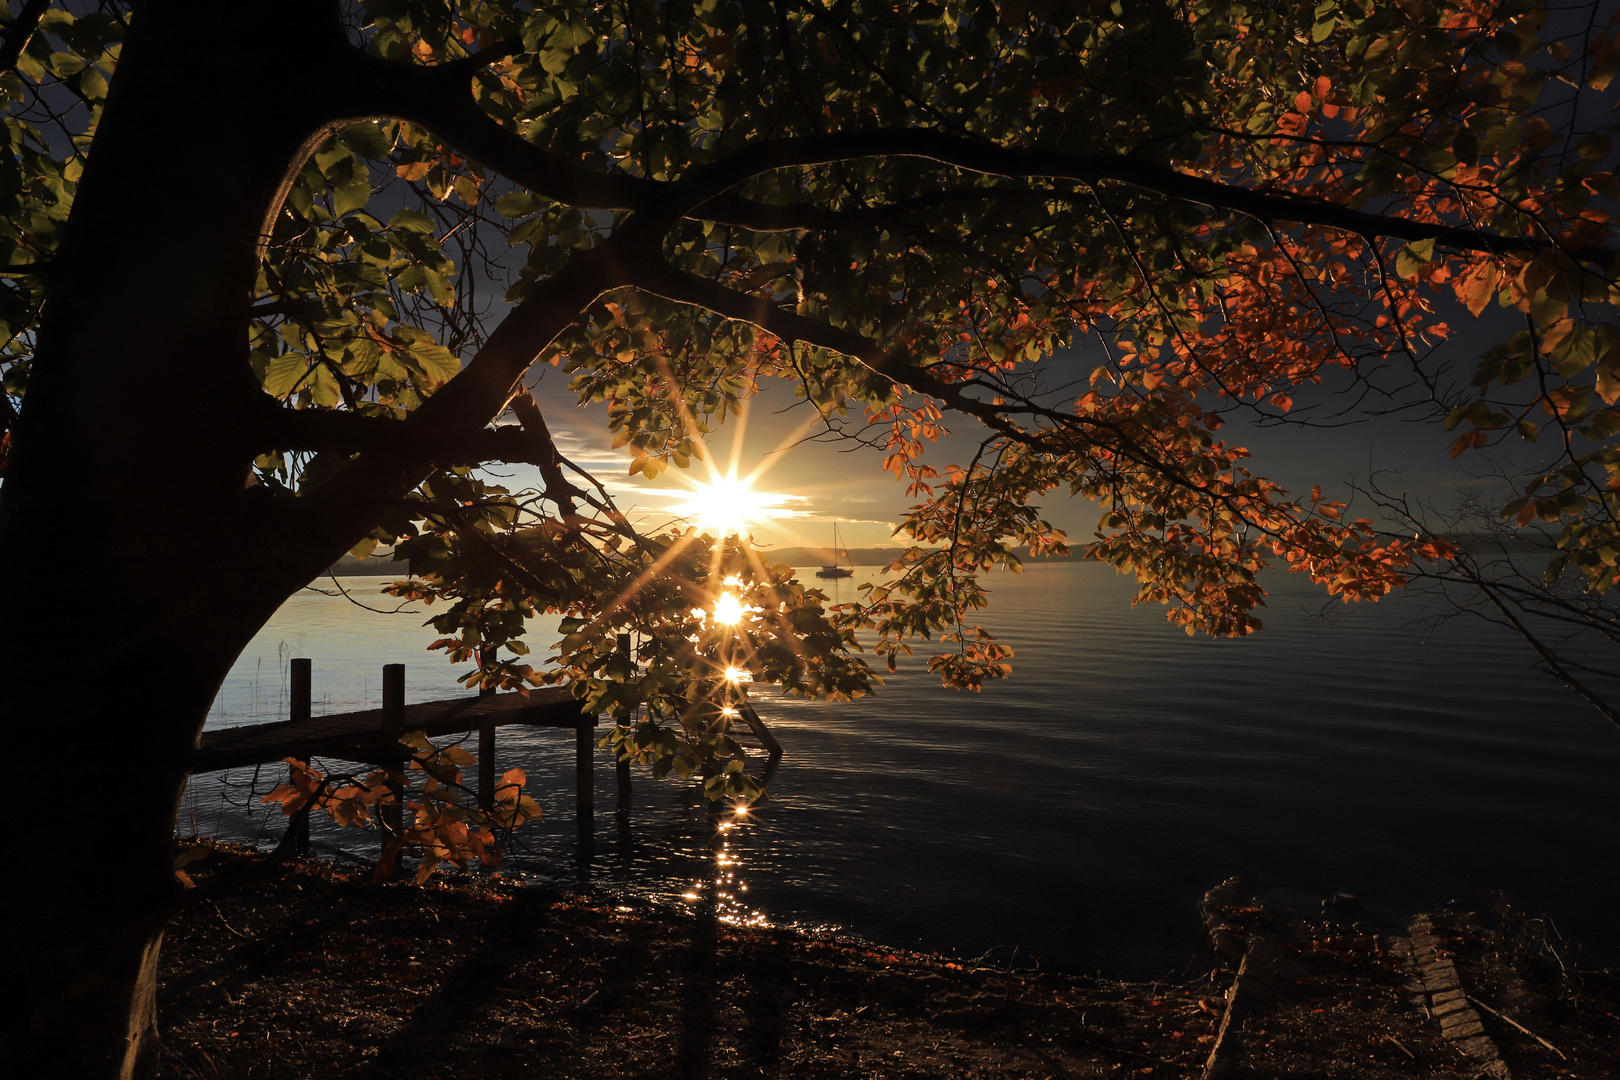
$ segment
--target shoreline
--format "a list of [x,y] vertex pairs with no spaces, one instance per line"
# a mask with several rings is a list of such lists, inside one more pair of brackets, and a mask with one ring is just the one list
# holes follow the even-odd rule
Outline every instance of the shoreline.
[[[165,1077],[345,1078],[516,1077],[929,1077],[1200,1076],[1214,1047],[1229,1075],[1403,1077],[1484,1067],[1413,995],[1426,971],[1401,955],[1399,938],[1365,932],[1338,913],[1303,919],[1268,911],[1239,892],[1206,898],[1205,916],[1218,949],[1207,973],[1181,982],[1133,982],[992,966],[807,931],[741,926],[612,893],[571,895],[495,875],[453,874],[424,884],[371,885],[364,870],[309,858],[276,865],[256,851],[204,842],[210,855],[186,868],[198,882],[170,927],[163,955],[159,1012]],[[1620,976],[1573,970],[1532,920],[1443,911],[1426,924],[1426,962],[1451,964],[1479,1003],[1480,1025],[1514,1076],[1613,1076],[1620,1049]],[[1264,948],[1275,949],[1264,988],[1252,981]],[[1568,1057],[1567,1062],[1512,1026],[1513,1019]]]

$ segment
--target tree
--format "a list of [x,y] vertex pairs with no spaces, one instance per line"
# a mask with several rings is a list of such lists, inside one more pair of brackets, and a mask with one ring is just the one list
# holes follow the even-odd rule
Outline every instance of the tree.
[[[931,636],[941,677],[969,688],[1008,672],[1008,652],[974,622],[981,570],[1064,544],[1034,502],[1060,488],[1106,505],[1091,555],[1126,571],[1187,630],[1236,635],[1258,629],[1259,569],[1274,559],[1349,598],[1377,598],[1450,549],[1444,538],[1401,539],[1253,474],[1218,431],[1234,411],[1271,421],[1310,422],[1310,409],[1386,407],[1409,391],[1460,430],[1454,452],[1548,434],[1550,464],[1506,509],[1556,526],[1565,563],[1601,592],[1616,576],[1619,397],[1611,131],[1593,111],[1614,74],[1614,39],[1597,3],[1556,16],[1531,0],[1293,2],[738,0],[517,3],[506,0],[153,0],[55,5],[29,0],[14,9],[1,51],[12,155],[2,175],[5,474],[0,493],[0,719],[13,758],[71,778],[47,809],[52,859],[31,858],[8,891],[4,948],[21,1003],[5,1012],[4,1064],[74,1076],[139,1075],[154,1067],[154,967],[173,893],[172,827],[189,751],[230,663],[280,603],[345,551],[397,542],[423,573],[399,591],[450,598],[440,646],[480,659],[479,681],[514,687],[544,678],[522,660],[521,613],[543,607],[573,620],[555,668],[593,707],[650,718],[615,734],[622,753],[681,771],[726,758],[729,661],[810,694],[862,693],[870,675],[851,648],[863,628],[885,662]],[[900,578],[837,613],[740,544],[642,535],[559,453],[521,379],[537,361],[568,369],[583,400],[605,401],[634,473],[685,465],[759,379],[785,378],[833,424],[864,421],[916,498]],[[1440,348],[1463,309],[1522,321],[1480,360],[1474,399],[1448,392]],[[983,429],[971,459],[937,471],[923,453],[947,422]],[[490,460],[538,465],[542,490],[504,492],[472,470]],[[1089,368],[1074,387],[1041,361],[1079,342]],[[646,670],[632,673],[617,641],[628,630]],[[715,790],[751,791],[732,766]],[[734,621],[716,619],[716,596],[729,591]]]

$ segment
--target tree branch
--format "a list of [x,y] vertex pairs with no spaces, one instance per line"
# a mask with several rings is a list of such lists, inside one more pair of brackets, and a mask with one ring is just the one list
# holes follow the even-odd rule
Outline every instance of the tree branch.
[[1458,571],[1499,611],[1506,623],[1528,643],[1545,664],[1548,673],[1562,682],[1613,724],[1620,727],[1620,714],[1604,698],[1582,682],[1561,662],[1559,657],[1520,619],[1512,612],[1488,579],[1482,574],[1464,568]]
[[[538,285],[530,296],[509,312],[459,374],[434,393],[399,426],[408,433],[392,445],[454,448],[466,440],[485,439],[478,432],[504,409],[520,387],[518,380],[548,343],[577,322],[590,303],[605,292],[629,283],[624,236],[637,233],[630,227],[591,250],[573,254],[562,271]],[[324,517],[335,535],[348,535],[369,519],[368,501],[381,495],[401,497],[429,473],[420,452],[402,458],[380,451],[343,464],[332,478],[311,493],[310,512]],[[532,432],[499,437],[531,440],[521,444],[525,451],[543,460],[556,453],[554,446],[541,445]]]
[[470,73],[489,64],[520,52],[524,46],[520,38],[508,38],[491,44],[457,60],[450,61],[446,66],[460,68]]
[[23,50],[33,35],[43,14],[49,9],[51,0],[27,0],[17,17],[8,28],[4,42],[0,44],[0,70],[9,71],[15,67]]
[[343,454],[365,453],[399,461],[430,463],[444,467],[489,462],[526,463],[540,466],[556,457],[549,439],[538,437],[525,426],[511,425],[460,432],[418,429],[407,421],[343,411],[274,408],[267,403],[263,411],[242,430],[242,437],[255,448]]
[[527,437],[539,450],[539,459],[532,462],[540,468],[547,494],[557,503],[565,522],[576,515],[574,500],[585,498],[585,494],[566,479],[561,470],[561,457],[550,434],[542,413],[531,394],[525,391],[515,396],[509,406],[519,420]]
[[819,0],[799,0],[799,5],[811,14],[812,20],[827,27],[845,43],[846,47],[860,59],[862,65],[902,100],[922,113],[937,116],[934,110],[909,89],[901,85],[889,71],[869,57],[857,38],[851,33],[846,25],[832,14]]
[[[1002,406],[963,394],[961,385],[939,378],[924,367],[907,365],[904,351],[887,351],[873,339],[784,309],[761,298],[739,293],[699,276],[689,274],[650,259],[638,267],[631,284],[668,300],[700,306],[728,318],[749,322],[783,340],[804,342],[850,356],[878,375],[899,385],[935,398],[951,410],[975,418],[997,434],[1043,453],[1075,453],[1076,445],[1053,448],[1043,433],[1022,428],[1008,418],[1011,412],[1025,413],[1050,422],[1084,444],[1104,449],[1177,486],[1208,495],[1244,517],[1242,502],[1210,491],[1208,486],[1185,473],[1178,462],[1154,453],[1152,431],[1127,432],[1122,426],[1094,418],[1060,412],[1023,399]],[[1262,527],[1261,532],[1275,537],[1275,531]]]
[[634,286],[669,300],[705,308],[727,318],[748,322],[786,341],[802,341],[850,356],[877,374],[896,382],[904,383],[912,377],[913,369],[899,371],[901,356],[884,352],[878,341],[787,310],[766,299],[735,291],[706,278],[680,271],[657,259],[648,259],[645,265],[637,265],[633,278]]
[[420,67],[384,61],[372,62],[390,69],[386,74],[390,87],[388,114],[421,125],[446,141],[457,152],[547,198],[583,209],[649,209],[661,202],[670,184],[622,174],[607,174],[590,171],[539,148],[494,120],[479,106],[472,92],[468,60],[434,67]]
[[[1031,443],[1032,435],[1007,423],[1003,409],[960,393],[960,387],[939,378],[923,367],[910,365],[902,350],[885,350],[880,343],[857,332],[846,330],[787,310],[767,300],[732,290],[706,278],[681,271],[651,258],[635,269],[632,285],[674,302],[699,306],[727,318],[748,322],[783,340],[829,349],[853,358],[875,374],[898,385],[931,395],[949,403],[954,410],[976,417],[993,429]],[[1027,411],[1071,425],[1111,429],[1110,425],[1028,404]]]
[[[1017,149],[954,136],[930,129],[880,129],[769,141],[747,147],[709,165],[697,167],[676,184],[684,190],[675,202],[702,205],[694,196],[705,192],[710,199],[766,172],[868,157],[916,157],[979,174],[1015,178],[1038,176],[1072,180],[1092,186],[1113,180],[1171,197],[1256,217],[1339,229],[1370,238],[1385,237],[1411,242],[1433,239],[1451,248],[1500,254],[1553,250],[1551,242],[1367,213],[1310,197],[1249,189],[1182,173],[1166,166],[1123,155],[1072,154],[1059,151]],[[1568,252],[1574,257],[1608,266],[1617,252],[1595,244]]]
[[501,565],[511,574],[534,596],[546,597],[556,595],[556,589],[549,586],[530,571],[514,560],[479,529],[469,523],[458,507],[452,505],[401,498],[381,498],[374,500],[375,504],[400,508],[424,515],[435,515],[443,518],[455,526],[455,536],[478,548]]
[[[1017,428],[1007,420],[1004,409],[962,394],[960,388],[935,376],[925,368],[907,364],[904,351],[888,351],[871,338],[784,309],[764,299],[736,292],[712,281],[648,259],[649,265],[638,266],[633,283],[636,287],[675,302],[703,307],[727,318],[749,322],[783,340],[830,349],[853,358],[875,374],[898,385],[936,397],[956,411],[975,417],[993,430],[1034,446],[1034,434]],[[1068,425],[1082,425],[1118,435],[1111,425],[1030,405],[1025,410]]]
[[934,210],[954,205],[991,202],[1002,204],[1077,198],[1077,193],[1055,189],[956,187],[892,202],[843,210],[831,209],[804,202],[769,204],[734,195],[722,195],[693,208],[692,217],[763,233],[796,231],[810,229],[823,230],[867,225],[887,229],[908,228],[901,216],[909,212]]
[[[1191,175],[1135,157],[1023,149],[952,135],[933,129],[877,129],[761,141],[694,168],[678,181],[661,182],[619,173],[595,173],[551,155],[494,121],[476,104],[464,66],[421,68],[387,63],[399,99],[389,112],[431,129],[461,153],[544,196],[582,208],[654,211],[672,217],[695,215],[741,226],[760,211],[761,204],[724,197],[738,186],[766,172],[868,158],[914,157],[979,174],[1009,178],[1042,177],[1071,180],[1091,186],[1111,181],[1268,221],[1287,221],[1412,242],[1432,240],[1457,250],[1504,254],[1557,250],[1554,242],[1364,212],[1307,196],[1255,190]],[[1617,252],[1595,244],[1566,252],[1580,260],[1608,266]]]

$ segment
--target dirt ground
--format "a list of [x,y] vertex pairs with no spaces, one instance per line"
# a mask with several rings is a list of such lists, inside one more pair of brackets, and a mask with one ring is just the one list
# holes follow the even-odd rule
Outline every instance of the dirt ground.
[[[255,852],[210,844],[210,856],[187,867],[197,884],[166,938],[159,1016],[165,1047],[161,1075],[188,1080],[312,1078],[822,1078],[1042,1078],[1202,1076],[1219,1032],[1234,965],[1220,960],[1208,976],[1186,983],[1125,983],[1040,971],[983,968],[952,958],[785,930],[737,927],[705,914],[609,896],[567,896],[501,877],[443,876],[424,885],[370,884],[366,871],[311,859],[276,865]],[[1237,1010],[1220,1043],[1215,1072],[1226,1077],[1452,1077],[1482,1074],[1413,997],[1411,977],[1390,940],[1343,921],[1286,919],[1254,906],[1226,912],[1233,933],[1275,935],[1291,970],[1265,1002]],[[1547,925],[1510,913],[1441,912],[1433,920],[1513,1077],[1620,1076],[1620,976],[1578,970]]]

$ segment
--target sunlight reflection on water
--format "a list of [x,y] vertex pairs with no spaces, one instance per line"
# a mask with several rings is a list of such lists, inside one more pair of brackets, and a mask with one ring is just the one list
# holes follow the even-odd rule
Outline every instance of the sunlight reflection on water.
[[[721,834],[692,786],[637,778],[627,806],[616,812],[613,770],[604,753],[596,770],[596,813],[589,847],[578,847],[572,803],[574,749],[566,731],[501,729],[499,767],[523,766],[548,819],[523,827],[512,864],[560,884],[632,889],[678,904],[690,892],[718,905],[723,884],[743,918],[843,928],[888,943],[977,953],[1014,944],[1061,967],[1153,976],[1179,968],[1198,952],[1195,900],[1210,885],[1237,872],[1303,904],[1342,890],[1360,894],[1369,919],[1392,919],[1428,905],[1501,887],[1587,941],[1589,959],[1605,959],[1620,940],[1607,912],[1620,878],[1620,737],[1532,665],[1519,643],[1462,623],[1428,635],[1410,627],[1411,602],[1360,606],[1326,627],[1308,614],[1321,600],[1292,579],[1277,581],[1264,633],[1237,642],[1187,638],[1153,610],[1130,610],[1128,582],[1095,565],[1059,562],[993,578],[989,625],[1016,649],[1014,680],[974,696],[939,689],[917,657],[872,698],[837,706],[786,699],[755,686],[751,696],[787,752],[764,805]],[[408,701],[464,695],[449,664],[423,652],[425,614],[376,616],[335,598],[304,594],[288,602],[244,655],[217,701],[211,727],[283,717],[285,658],[314,657],[316,714],[378,705],[381,664],[406,660]],[[250,803],[244,770],[196,778],[180,827],[272,843],[281,822]],[[317,828],[317,848],[369,857],[367,837]],[[837,599],[852,599],[857,578],[818,584]],[[374,594],[377,579],[349,579],[358,595]],[[259,792],[280,777],[267,765]]]

